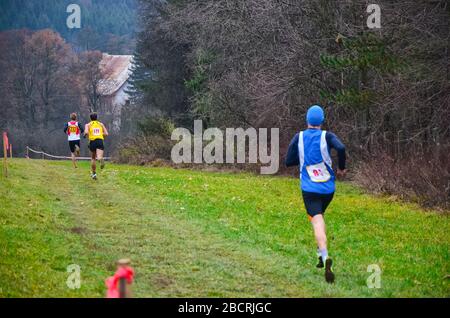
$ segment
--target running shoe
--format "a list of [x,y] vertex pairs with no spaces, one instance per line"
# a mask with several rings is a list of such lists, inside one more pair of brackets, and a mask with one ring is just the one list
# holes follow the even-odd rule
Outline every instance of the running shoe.
[[93,180],[97,180],[97,174],[96,173],[92,173],[91,176],[91,177]]
[[327,283],[333,283],[335,279],[335,276],[333,272],[332,265],[332,260],[329,258],[327,258],[325,262],[325,279]]
[[323,260],[321,256],[318,257],[319,261],[318,264],[315,266],[318,268],[323,268],[324,266]]

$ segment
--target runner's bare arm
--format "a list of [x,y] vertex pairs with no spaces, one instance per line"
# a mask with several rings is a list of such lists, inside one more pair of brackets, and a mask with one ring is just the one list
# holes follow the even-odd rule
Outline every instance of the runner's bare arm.
[[84,130],[85,132],[83,125],[80,123],[78,123],[78,126],[81,132],[81,134],[84,134]]
[[85,126],[84,133],[85,138],[88,134],[89,130],[89,124],[86,124]]
[[109,135],[108,131],[103,123],[101,123],[103,130],[104,135],[107,136]]

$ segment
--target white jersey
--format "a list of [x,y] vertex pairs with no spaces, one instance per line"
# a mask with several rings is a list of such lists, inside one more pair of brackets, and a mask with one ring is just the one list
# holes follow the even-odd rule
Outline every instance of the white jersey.
[[81,130],[80,132],[79,123],[76,121],[71,121],[67,123],[68,126],[67,131],[68,137],[68,141],[75,141],[80,140]]

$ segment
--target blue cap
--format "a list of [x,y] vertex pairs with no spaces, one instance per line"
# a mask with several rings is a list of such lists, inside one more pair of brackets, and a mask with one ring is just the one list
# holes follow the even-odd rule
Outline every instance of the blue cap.
[[324,112],[322,108],[318,105],[312,105],[308,110],[306,118],[307,119],[307,123],[313,126],[319,126],[323,123],[324,119]]

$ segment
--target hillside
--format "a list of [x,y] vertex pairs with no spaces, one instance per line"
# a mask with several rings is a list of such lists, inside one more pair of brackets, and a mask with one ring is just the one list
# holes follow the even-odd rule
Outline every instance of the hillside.
[[[196,297],[200,296],[217,297],[305,297],[449,297],[449,250],[449,222],[446,216],[422,211],[417,207],[367,195],[346,183],[339,183],[336,197],[327,212],[327,220],[331,253],[335,260],[336,284],[331,286],[326,284],[320,271],[315,268],[315,249],[309,224],[299,197],[298,180],[291,178],[153,168],[109,164],[96,183],[90,180],[86,162],[76,171],[67,162],[15,159],[11,162],[9,179],[0,179],[0,297],[104,297],[104,279],[114,272],[114,261],[122,257],[130,257],[137,274],[133,289],[135,297]],[[81,290],[70,290],[66,285],[68,274],[66,269],[69,264],[81,265]],[[382,269],[380,289],[369,289],[366,284],[369,264],[377,264]]]
[[[136,20],[137,0],[42,0],[38,1],[20,0],[1,0],[0,5],[0,31],[25,28],[30,30],[51,29],[59,33],[68,41],[81,49],[95,49],[115,54],[128,54],[132,52],[134,43],[134,35],[136,28]],[[65,23],[70,13],[66,12],[68,4],[78,4],[81,9],[81,29],[69,29]]]

